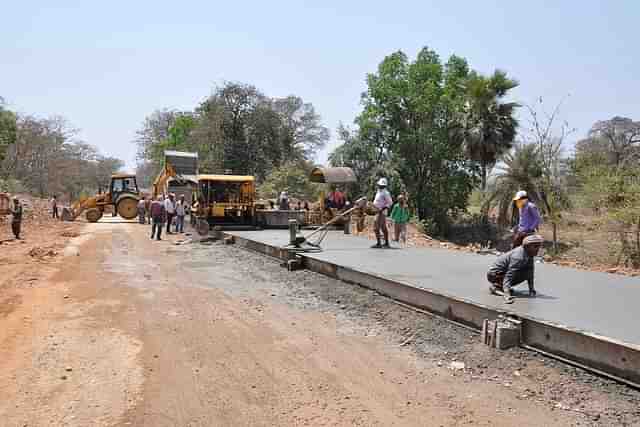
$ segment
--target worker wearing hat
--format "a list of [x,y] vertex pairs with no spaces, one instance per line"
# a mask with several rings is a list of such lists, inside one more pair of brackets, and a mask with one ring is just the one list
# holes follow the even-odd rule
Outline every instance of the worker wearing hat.
[[21,225],[23,214],[23,208],[18,198],[19,197],[13,197],[13,207],[11,208],[12,220],[11,225],[13,234],[17,240],[19,240],[21,231]]
[[512,248],[516,248],[522,244],[524,238],[535,233],[537,230],[541,222],[541,217],[537,206],[529,200],[528,195],[526,191],[521,190],[517,192],[513,199],[515,204],[519,211],[519,223],[517,227],[514,231],[514,235],[512,244]]
[[490,283],[490,292],[493,294],[502,294],[506,303],[513,303],[512,288],[525,281],[527,281],[529,289],[529,296],[536,296],[534,284],[534,258],[538,253],[544,241],[543,237],[538,235],[532,235],[524,238],[522,245],[510,251],[499,256],[489,269],[487,274],[487,278]]
[[[372,248],[390,248],[389,239],[389,234],[386,222],[387,212],[391,207],[393,203],[391,196],[387,188],[388,183],[385,177],[379,179],[377,183],[378,189],[375,196],[373,204],[376,211],[376,217],[374,227],[377,242]],[[384,237],[384,243],[383,245],[380,238]]]

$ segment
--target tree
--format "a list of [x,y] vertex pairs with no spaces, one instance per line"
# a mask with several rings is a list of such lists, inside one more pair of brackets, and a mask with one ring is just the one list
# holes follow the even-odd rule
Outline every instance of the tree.
[[[342,166],[351,168],[356,176],[357,182],[351,185],[351,190],[356,198],[366,194],[374,189],[377,176],[388,176],[392,174],[390,170],[390,163],[387,151],[364,139],[359,131],[353,131],[341,124],[338,126],[338,138],[343,142],[335,150],[331,152],[328,159],[331,166],[338,167]],[[397,181],[392,179],[391,182],[393,184]]]
[[163,161],[164,155],[163,143],[169,136],[169,132],[179,113],[171,110],[156,110],[144,120],[142,128],[136,132],[135,143],[137,147],[137,156],[139,161],[145,160],[153,162],[159,168]]
[[[611,167],[604,164],[600,164],[583,171],[583,193],[588,205],[602,214],[604,225],[609,226],[614,226],[618,235],[620,247],[617,258],[617,264],[629,265],[635,268],[640,267],[640,170],[636,167]],[[628,232],[634,227],[633,234]],[[635,235],[635,239],[629,237]]]
[[488,172],[494,167],[499,157],[512,148],[517,131],[518,123],[514,116],[515,110],[519,105],[512,102],[503,102],[509,91],[518,86],[518,82],[507,77],[505,72],[497,70],[489,78],[474,72],[471,72],[467,82],[468,99],[467,106],[467,136],[466,147],[468,156],[473,160],[479,163],[481,172],[481,190],[486,190]]
[[17,135],[17,116],[11,111],[5,109],[3,97],[0,97],[0,163],[4,160],[8,148],[15,143]]
[[204,172],[222,172],[230,169],[233,173],[253,175],[261,182],[272,170],[288,162],[298,162],[310,159],[329,139],[328,130],[321,123],[320,118],[312,105],[295,96],[278,99],[269,98],[252,85],[232,82],[227,82],[214,90],[213,94],[200,103],[193,112],[157,111],[147,118],[137,138],[139,160],[153,164],[144,170],[158,170],[162,162],[164,150],[169,149],[197,152],[199,157],[200,170]]
[[493,184],[486,202],[487,206],[497,206],[498,210],[498,223],[503,226],[508,225],[510,221],[509,210],[513,205],[513,197],[518,190],[526,190],[533,202],[539,203],[541,201],[538,192],[538,183],[542,176],[543,170],[538,151],[538,146],[534,144],[517,144],[509,153],[505,154],[502,160],[502,164],[498,168],[497,176]]
[[258,187],[259,196],[266,199],[272,199],[277,197],[281,191],[287,189],[289,196],[303,200],[312,201],[318,198],[320,190],[320,186],[309,181],[309,176],[312,165],[303,163],[287,163],[271,171],[262,184]]
[[640,144],[640,121],[633,121],[632,119],[616,116],[611,119],[596,122],[591,129],[589,133],[589,138],[595,138],[605,143],[612,158],[614,166],[620,166],[630,161],[640,159],[640,152],[637,144]]
[[302,99],[296,96],[291,95],[287,97],[273,100],[273,110],[278,113],[282,121],[281,137],[283,142],[284,153],[287,158],[292,160],[312,158],[318,150],[324,147],[329,139],[330,134],[328,129],[321,124],[321,116],[317,114],[313,105],[309,103],[305,103]]
[[8,149],[6,158],[2,164],[2,170],[10,180],[19,182],[28,190],[41,197],[48,197],[53,194],[67,194],[71,200],[82,194],[94,193],[100,185],[106,184],[111,173],[123,166],[120,160],[101,156],[97,149],[91,145],[78,140],[76,136],[78,132],[63,117],[55,117],[42,119],[31,116],[18,115],[16,125],[16,140]]
[[542,167],[542,174],[537,185],[540,198],[543,203],[542,207],[551,223],[552,227],[554,252],[558,253],[558,240],[557,233],[562,211],[570,206],[570,200],[567,193],[567,189],[562,172],[562,157],[564,140],[576,130],[569,127],[567,122],[558,123],[562,100],[558,103],[550,113],[545,110],[542,98],[539,98],[535,105],[525,105],[529,115],[527,132],[524,136],[525,140],[536,145],[539,160]]
[[465,139],[464,119],[465,83],[469,76],[469,68],[465,59],[453,55],[444,66],[434,51],[424,47],[419,53],[415,61],[410,62],[404,53],[398,52],[386,57],[379,66],[377,72],[367,76],[368,91],[363,95],[364,110],[358,119],[361,133],[368,139],[380,140],[394,162],[415,203],[419,218],[432,220],[442,234],[447,234],[450,214],[466,208],[468,198],[476,181],[476,168],[465,156],[463,143]]

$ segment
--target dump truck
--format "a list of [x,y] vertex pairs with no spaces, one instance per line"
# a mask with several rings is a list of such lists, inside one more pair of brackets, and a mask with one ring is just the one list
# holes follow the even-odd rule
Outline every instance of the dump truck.
[[121,217],[128,220],[133,219],[137,216],[137,205],[140,199],[140,193],[137,184],[135,175],[127,174],[112,174],[108,193],[99,192],[96,196],[82,198],[73,203],[70,207],[63,208],[62,217],[63,221],[73,221],[84,212],[88,222],[98,222],[102,217],[107,206],[113,206],[116,213]]

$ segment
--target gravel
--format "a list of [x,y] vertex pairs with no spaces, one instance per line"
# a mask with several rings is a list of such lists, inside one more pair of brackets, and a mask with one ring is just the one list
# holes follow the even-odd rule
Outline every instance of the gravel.
[[640,391],[529,351],[518,348],[502,351],[492,349],[482,344],[477,333],[439,318],[405,307],[373,291],[305,270],[289,272],[280,261],[235,246],[218,243],[204,245],[196,244],[192,247],[211,263],[241,271],[252,285],[223,289],[230,294],[264,296],[301,309],[330,313],[338,319],[338,326],[344,333],[382,336],[392,344],[412,349],[421,357],[437,366],[455,367],[455,375],[463,375],[466,381],[499,382],[522,399],[535,399],[546,404],[554,410],[571,411],[581,414],[584,419],[580,425],[603,425],[640,426]]

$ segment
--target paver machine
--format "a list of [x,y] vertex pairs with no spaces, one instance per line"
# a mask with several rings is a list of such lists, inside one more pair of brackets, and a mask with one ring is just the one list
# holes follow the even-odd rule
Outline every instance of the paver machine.
[[70,207],[63,208],[62,215],[62,219],[66,221],[73,221],[84,212],[88,222],[98,222],[102,217],[106,207],[113,206],[116,213],[121,217],[129,220],[134,219],[137,215],[137,205],[140,199],[140,193],[137,184],[135,175],[127,174],[116,174],[112,175],[108,192],[100,192],[96,195],[91,197],[82,198],[73,203]]
[[256,223],[256,210],[262,208],[256,201],[255,176],[231,175],[204,175],[198,175],[197,202],[192,210],[195,214],[197,222],[197,230],[200,235],[208,234],[210,227],[218,226],[225,227],[254,227]]

